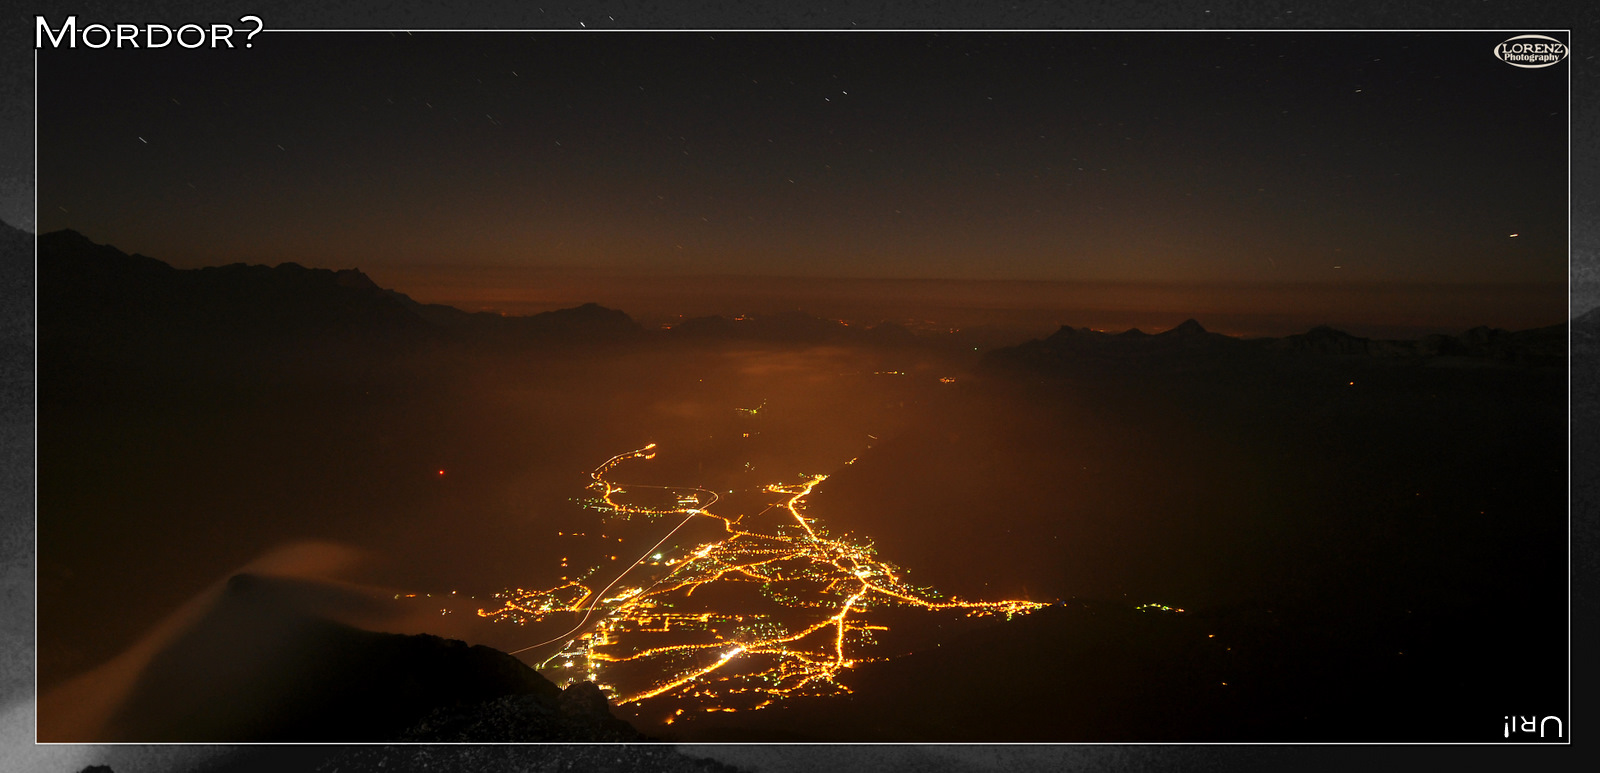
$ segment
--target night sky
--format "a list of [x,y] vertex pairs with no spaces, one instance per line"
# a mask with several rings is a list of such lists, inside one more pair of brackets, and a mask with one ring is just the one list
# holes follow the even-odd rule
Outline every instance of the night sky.
[[243,261],[361,268],[380,277],[391,267],[579,267],[637,274],[1053,280],[1116,282],[1564,283],[1567,263],[1567,67],[1513,69],[1490,55],[1502,33],[909,33],[264,34],[249,51],[39,52],[39,231],[72,227],[97,240],[187,266]]

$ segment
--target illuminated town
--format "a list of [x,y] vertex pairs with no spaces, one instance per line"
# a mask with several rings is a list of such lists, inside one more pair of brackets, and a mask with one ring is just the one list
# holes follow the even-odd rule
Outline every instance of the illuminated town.
[[[660,719],[670,725],[686,712],[758,710],[786,697],[850,692],[840,677],[856,664],[886,657],[876,647],[893,610],[945,611],[967,616],[1022,615],[1046,604],[1024,600],[981,602],[942,597],[937,591],[905,582],[904,570],[878,558],[872,544],[833,536],[806,512],[806,497],[828,476],[811,474],[794,483],[772,483],[754,491],[766,505],[752,516],[724,516],[711,510],[722,498],[707,489],[617,483],[609,475],[625,462],[655,458],[655,443],[608,459],[591,473],[597,498],[585,504],[614,518],[646,517],[653,521],[682,516],[674,529],[597,591],[594,569],[547,590],[514,590],[496,594],[497,608],[477,610],[482,618],[523,624],[561,613],[578,616],[574,627],[557,638],[522,649],[557,648],[537,666],[543,671],[596,682],[618,705],[637,704],[665,709]],[[703,538],[662,547],[692,523],[712,525]]]

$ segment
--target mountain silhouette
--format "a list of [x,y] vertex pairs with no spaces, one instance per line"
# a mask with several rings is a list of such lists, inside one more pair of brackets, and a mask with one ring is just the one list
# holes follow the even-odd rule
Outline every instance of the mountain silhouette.
[[1558,325],[1513,332],[1481,326],[1457,335],[1434,334],[1416,341],[1371,339],[1353,335],[1327,326],[1320,326],[1303,334],[1293,335],[1269,342],[1269,346],[1305,353],[1324,355],[1425,358],[1450,357],[1485,360],[1518,365],[1555,365],[1566,361],[1566,326]]
[[561,341],[580,343],[629,338],[641,330],[627,314],[592,304],[529,316],[470,313],[446,306],[418,303],[402,293],[383,288],[358,269],[328,270],[288,262],[273,266],[238,264],[183,270],[149,257],[98,244],[69,229],[39,237],[40,318],[51,342],[114,356],[151,355],[175,349],[220,353],[249,346],[291,351],[314,339],[318,346],[336,345],[392,352],[460,336],[521,344]]
[[99,720],[80,720],[76,726],[42,726],[41,739],[158,742],[240,742],[273,741],[330,742],[414,740],[488,740],[475,734],[488,733],[503,741],[640,740],[630,726],[614,718],[593,684],[581,683],[564,691],[515,658],[497,650],[433,636],[378,633],[335,622],[310,610],[306,600],[339,592],[309,580],[239,572],[198,602],[198,609],[142,645],[146,655],[117,661],[45,700],[56,704],[55,718],[100,705]]
[[216,350],[245,346],[286,346],[310,336],[334,335],[373,346],[395,345],[426,334],[428,325],[356,270],[309,269],[291,262],[274,267],[241,264],[181,270],[156,259],[97,244],[75,231],[59,231],[39,237],[40,319],[46,343],[65,343],[95,351],[113,351],[131,346],[136,350],[192,346]]
[[1515,366],[1555,366],[1566,362],[1566,324],[1513,332],[1485,327],[1474,328],[1457,335],[1435,334],[1419,340],[1387,340],[1362,337],[1328,326],[1318,326],[1304,333],[1275,338],[1242,339],[1208,331],[1192,318],[1175,327],[1153,335],[1136,329],[1114,334],[1064,325],[1048,337],[990,352],[991,362],[1041,365],[1087,359],[1143,359],[1191,355],[1267,356],[1279,353],[1327,357],[1405,358],[1424,362],[1443,358],[1476,360]]
[[1156,335],[1164,337],[1193,338],[1209,334],[1199,322],[1191,317],[1173,328]]

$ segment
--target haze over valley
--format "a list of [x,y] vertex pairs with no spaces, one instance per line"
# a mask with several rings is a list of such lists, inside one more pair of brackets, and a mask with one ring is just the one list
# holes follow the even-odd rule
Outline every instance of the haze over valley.
[[[1106,333],[1071,327],[1016,345],[971,347],[959,332],[851,325],[802,314],[697,318],[662,331],[596,305],[522,318],[420,305],[357,274],[280,266],[179,270],[63,232],[42,236],[40,610],[41,738],[74,738],[229,739],[262,720],[190,729],[160,703],[91,693],[122,682],[169,695],[150,663],[175,650],[228,674],[234,658],[300,635],[273,620],[312,617],[379,631],[443,636],[514,653],[559,687],[592,680],[611,696],[611,712],[650,736],[696,740],[1142,740],[1454,737],[1464,717],[1528,689],[1527,674],[1481,674],[1469,687],[1452,675],[1495,652],[1558,652],[1561,595],[1523,596],[1519,588],[1562,586],[1565,326],[1517,332],[1481,329],[1408,341],[1368,339],[1325,327],[1281,338],[1230,338],[1191,320],[1165,331]],[[1376,737],[1348,709],[1377,695],[1427,709],[1438,721]],[[259,616],[250,649],[234,651],[191,632]],[[241,577],[264,577],[274,612],[240,613]],[[1536,695],[1555,704],[1565,695],[1556,671]],[[217,602],[191,598],[230,575]],[[259,704],[289,712],[299,699],[278,697]],[[71,707],[105,705],[97,722]]]

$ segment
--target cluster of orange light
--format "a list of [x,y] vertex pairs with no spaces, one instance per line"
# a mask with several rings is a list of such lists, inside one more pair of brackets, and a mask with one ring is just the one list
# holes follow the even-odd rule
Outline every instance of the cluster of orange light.
[[[702,544],[680,559],[654,553],[655,563],[672,567],[666,574],[645,585],[609,590],[653,555],[648,552],[598,594],[576,581],[545,591],[518,591],[506,596],[500,609],[478,611],[482,617],[518,620],[563,611],[599,615],[592,631],[578,635],[578,628],[541,667],[580,665],[588,678],[599,682],[601,669],[618,663],[648,663],[663,675],[647,687],[623,694],[610,687],[620,705],[666,696],[693,698],[703,711],[731,711],[734,694],[755,694],[737,701],[755,710],[784,697],[815,692],[849,692],[837,677],[862,660],[846,634],[887,630],[866,620],[872,610],[893,607],[962,611],[970,615],[1023,614],[1046,605],[1021,599],[989,602],[941,600],[936,592],[905,583],[898,568],[876,558],[872,546],[831,537],[804,514],[806,497],[828,476],[813,474],[798,484],[766,486],[763,491],[783,497],[752,518],[723,516],[709,511],[717,496],[699,488],[668,489],[710,495],[710,502],[680,496],[677,509],[652,508],[618,501],[614,495],[635,487],[613,483],[605,476],[625,460],[654,458],[654,445],[613,457],[592,472],[593,487],[617,513],[716,518],[726,532],[720,539]],[[712,617],[746,619],[732,613],[689,614],[666,611],[704,587],[732,582],[754,582],[769,590],[807,584],[830,603],[802,602],[798,591],[769,593],[768,598],[809,617],[799,629],[756,632],[745,626],[731,639],[680,641],[655,647],[640,645],[641,633],[653,635],[691,629],[703,630]],[[777,528],[757,531],[756,520],[777,508]],[[819,618],[805,610],[826,607]]]

